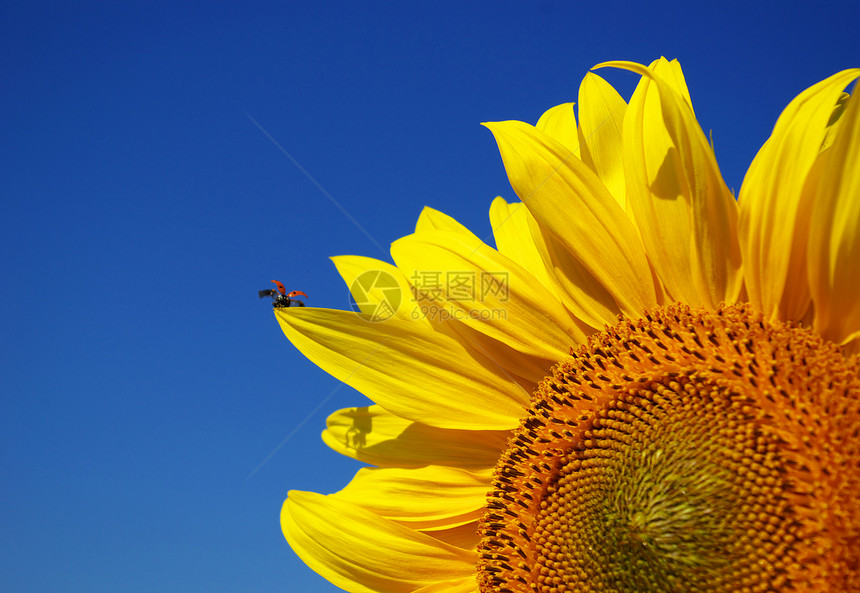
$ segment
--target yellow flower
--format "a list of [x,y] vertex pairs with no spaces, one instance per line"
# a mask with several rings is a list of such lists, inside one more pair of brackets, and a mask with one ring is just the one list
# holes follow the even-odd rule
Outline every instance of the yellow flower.
[[336,451],[370,464],[337,494],[290,492],[281,513],[282,530],[293,549],[313,570],[351,592],[600,591],[859,591],[860,582],[860,388],[857,353],[860,342],[860,101],[844,93],[860,70],[842,71],[803,92],[787,107],[752,164],[736,201],[722,179],[711,146],[698,124],[679,63],[660,59],[647,67],[627,62],[601,64],[631,70],[643,76],[628,104],[600,76],[588,73],[579,88],[578,123],[571,103],[549,109],[534,126],[514,121],[489,124],[520,204],[495,199],[489,211],[496,250],[445,214],[425,208],[414,233],[393,243],[394,265],[362,257],[333,258],[363,313],[308,308],[275,310],[286,337],[312,361],[377,404],[332,414],[322,439]]

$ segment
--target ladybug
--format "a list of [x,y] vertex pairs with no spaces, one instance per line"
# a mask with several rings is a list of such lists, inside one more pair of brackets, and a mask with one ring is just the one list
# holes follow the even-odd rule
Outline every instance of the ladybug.
[[276,285],[277,289],[267,289],[259,291],[259,298],[271,297],[273,301],[273,308],[285,308],[293,306],[304,307],[304,303],[295,298],[300,295],[308,298],[304,292],[300,291],[292,291],[287,293],[284,285],[280,282],[276,280],[271,280]]

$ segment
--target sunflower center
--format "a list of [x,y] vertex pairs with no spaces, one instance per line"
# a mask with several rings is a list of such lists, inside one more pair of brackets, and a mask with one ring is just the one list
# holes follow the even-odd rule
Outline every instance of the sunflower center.
[[715,312],[696,311],[678,304],[656,310],[637,322],[626,321],[595,336],[552,370],[554,374],[543,381],[499,462],[481,526],[479,580],[482,591],[591,592],[856,590],[860,577],[854,551],[860,546],[860,513],[857,502],[860,483],[860,386],[857,359],[846,359],[837,348],[803,329],[782,324],[767,324],[744,307],[728,307]]

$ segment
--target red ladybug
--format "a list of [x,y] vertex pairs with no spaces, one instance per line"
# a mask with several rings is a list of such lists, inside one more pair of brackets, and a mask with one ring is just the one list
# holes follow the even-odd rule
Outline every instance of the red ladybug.
[[276,285],[277,289],[267,289],[259,291],[259,298],[270,297],[273,299],[273,307],[278,308],[284,308],[293,306],[304,307],[304,303],[295,298],[300,295],[309,298],[303,291],[292,291],[287,293],[284,285],[280,282],[276,280],[271,280]]

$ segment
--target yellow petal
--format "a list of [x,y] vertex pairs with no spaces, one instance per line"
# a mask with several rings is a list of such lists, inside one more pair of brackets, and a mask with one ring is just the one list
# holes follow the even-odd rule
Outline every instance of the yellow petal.
[[414,593],[478,593],[478,586],[476,576],[472,576],[453,581],[438,582],[421,588],[414,591]]
[[606,324],[613,325],[620,310],[613,296],[565,246],[556,236],[549,232],[542,231],[538,222],[533,218],[529,221],[532,226],[538,252],[550,274],[554,286],[553,293],[560,295],[560,299],[567,310],[590,328],[589,333],[595,329],[602,330]]
[[841,346],[846,355],[860,355],[860,329],[842,340]]
[[468,351],[455,339],[412,323],[396,319],[375,323],[357,314],[343,311],[313,308],[275,309],[277,318],[287,338],[312,362],[339,380],[356,389],[391,412],[441,428],[506,429],[515,426],[527,396],[507,378],[502,371],[476,353]]
[[509,204],[501,197],[497,197],[492,202],[489,215],[497,250],[503,255],[511,259],[530,273],[545,287],[552,290],[555,282],[550,280],[548,272],[536,247],[530,226],[529,219],[533,218],[524,205],[520,202]]
[[627,104],[614,88],[602,78],[592,73],[587,73],[579,87],[579,114],[581,138],[580,143],[583,162],[595,171],[602,182],[626,212],[627,206],[622,145],[622,126]]
[[624,313],[637,317],[647,307],[656,305],[656,293],[649,265],[645,257],[637,231],[621,207],[604,186],[594,172],[554,139],[522,122],[511,121],[485,124],[495,135],[510,183],[543,229],[554,234],[559,243],[609,292]]
[[[525,394],[533,393],[536,384],[548,374],[549,368],[558,360],[532,357],[482,333],[471,326],[465,325],[452,317],[447,317],[440,322],[440,316],[452,314],[450,310],[441,309],[436,295],[445,291],[445,282],[448,271],[457,274],[463,270],[450,270],[443,272],[435,268],[426,270],[414,270],[409,273],[414,284],[412,288],[416,301],[421,306],[416,307],[421,317],[426,320],[425,312],[430,312],[435,322],[434,329],[453,336],[470,349],[476,351],[499,367],[511,381],[519,384]],[[497,222],[497,228],[504,228],[509,221],[513,225],[499,235],[509,237],[509,243],[531,241],[531,237],[517,236],[513,228],[529,214],[524,208],[520,215],[511,213],[511,220],[505,219]],[[546,271],[537,255],[537,262],[531,260],[526,262],[545,277]],[[471,233],[461,233],[467,241],[481,244],[480,240]],[[491,209],[491,220],[494,212],[498,212],[498,204],[507,205],[500,197],[494,203],[495,207]],[[475,279],[479,278],[482,273],[475,271]],[[425,232],[433,233],[434,229],[426,228]],[[527,243],[523,248],[525,254],[529,248]],[[534,284],[535,280],[531,279],[528,284]],[[534,242],[530,247],[534,251]]]
[[552,366],[559,361],[532,356],[524,353],[513,347],[490,336],[473,326],[451,318],[444,321],[436,326],[440,331],[448,332],[470,350],[475,352],[490,361],[503,372],[510,381],[518,385],[524,394],[532,394],[536,388],[538,383],[548,375]]
[[533,216],[521,202],[510,204],[500,197],[493,201],[490,211],[490,219],[499,252],[513,260],[527,270],[563,304],[570,314],[592,329],[602,329],[605,325],[614,323],[619,310],[611,294],[597,282],[577,260],[548,232],[545,237]]
[[425,206],[419,216],[415,229],[416,233],[435,230],[444,230],[458,233],[477,238],[469,229],[450,216],[442,212],[429,207]]
[[322,434],[323,441],[333,450],[367,464],[386,467],[417,467],[433,464],[443,464],[450,467],[478,470],[495,467],[501,451],[505,448],[510,431],[443,429],[408,420],[385,410],[379,406],[341,409],[328,417],[327,428]]
[[661,57],[653,62],[649,67],[661,80],[680,96],[689,110],[693,112],[692,101],[680,63],[676,60],[669,61],[665,57]]
[[844,88],[857,76],[860,70],[854,69],[838,73],[804,91],[788,105],[778,120],[770,137],[752,162],[742,185],[739,198],[740,215],[739,228],[747,290],[750,302],[771,319],[797,320],[802,318],[809,306],[810,300],[807,265],[809,230],[813,199],[810,192],[804,200],[804,189],[807,178],[817,159],[828,130],[827,124]]
[[[438,290],[433,293],[436,300],[426,305],[440,307],[441,315],[449,315],[461,323],[510,347],[524,355],[547,361],[545,369],[569,354],[570,347],[584,340],[584,335],[556,299],[524,269],[478,239],[445,231],[415,233],[395,241],[391,247],[391,254],[400,269],[412,278],[422,274],[433,274],[432,282],[438,282]],[[429,294],[427,286],[415,285],[418,290]]]
[[384,518],[399,522],[416,529],[451,527],[478,520],[482,514],[493,471],[488,468],[480,473],[436,465],[411,469],[393,468],[361,468],[348,485],[332,497],[352,503],[371,511]]
[[475,573],[476,553],[460,549],[385,519],[356,505],[317,493],[291,491],[282,508],[281,523],[284,534],[293,549],[307,565],[335,585],[355,593],[409,593],[420,587],[437,582],[442,574],[446,578],[466,578]]
[[837,343],[845,343],[852,340],[860,329],[860,236],[860,102],[856,91],[844,106],[830,148],[822,154],[816,168],[821,171],[815,193],[809,245],[809,279],[815,311],[814,327],[823,336]]
[[478,531],[479,520],[465,523],[451,527],[437,528],[423,528],[418,530],[421,532],[443,542],[459,548],[468,549],[477,549],[480,538]]
[[713,309],[722,301],[736,302],[742,288],[741,259],[737,233],[737,204],[723,181],[712,149],[695,117],[678,63],[661,60],[649,68],[628,62],[610,62],[605,65],[632,70],[643,76],[627,108],[623,129],[627,195],[649,257],[672,299]]
[[403,320],[417,322],[429,329],[430,324],[418,308],[408,280],[396,266],[380,260],[361,256],[335,256],[330,258],[344,280],[361,312],[371,316],[378,320],[385,320],[392,316]]
[[579,157],[580,151],[577,124],[573,108],[574,103],[570,102],[559,105],[548,110],[540,117],[535,127],[555,139],[563,145],[567,147],[571,153]]
[[[502,197],[497,197],[491,205],[490,219],[499,252],[508,257],[527,270],[563,304],[569,313],[580,322],[583,330],[602,329],[606,323],[614,323],[619,310],[612,296],[562,247],[550,248],[558,243],[551,235],[543,236],[537,223],[526,207],[520,201],[509,205]],[[520,373],[524,378],[533,376]],[[545,370],[541,378],[547,374]]]
[[843,92],[840,96],[835,105],[830,120],[828,121],[827,128],[824,139],[820,148],[819,153],[823,152],[832,145],[837,131],[839,128],[839,123],[843,112],[850,98],[850,94]]

